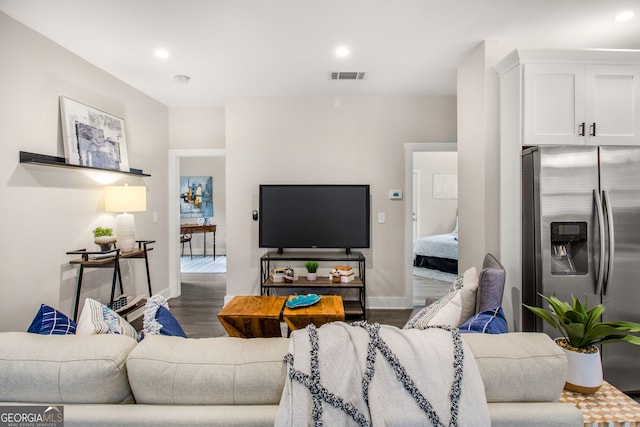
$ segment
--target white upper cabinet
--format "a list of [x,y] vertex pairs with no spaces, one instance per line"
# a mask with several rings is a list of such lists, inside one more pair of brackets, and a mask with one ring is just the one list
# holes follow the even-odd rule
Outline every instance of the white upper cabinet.
[[623,145],[640,144],[640,66],[608,65],[594,65],[585,67],[586,123],[586,143],[594,145]]
[[523,71],[524,75],[523,99],[524,103],[523,132],[524,145],[559,144],[584,144],[585,108],[584,81],[584,66],[578,65],[532,64],[526,64]]
[[[516,51],[508,56],[495,67],[501,78],[501,101],[520,106],[518,138],[522,146],[550,145],[640,145],[640,51],[607,51],[533,50],[529,51]],[[503,118],[512,116],[503,114]],[[513,122],[506,125],[513,127]]]

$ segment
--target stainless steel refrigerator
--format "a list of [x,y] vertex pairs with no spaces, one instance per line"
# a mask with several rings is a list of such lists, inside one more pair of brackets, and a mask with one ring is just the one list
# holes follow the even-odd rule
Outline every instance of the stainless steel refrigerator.
[[[620,320],[640,322],[640,147],[608,146],[535,147],[524,150],[522,155],[523,257],[523,280],[522,299],[525,304],[543,306],[538,293],[546,295],[554,294],[562,300],[570,300],[572,295],[582,300],[587,297],[590,305],[602,302],[605,307],[604,320]],[[640,391],[640,347],[627,343],[610,343],[601,347],[605,380],[625,391]],[[553,337],[558,336],[557,332],[523,308],[523,330],[528,331],[544,331]]]

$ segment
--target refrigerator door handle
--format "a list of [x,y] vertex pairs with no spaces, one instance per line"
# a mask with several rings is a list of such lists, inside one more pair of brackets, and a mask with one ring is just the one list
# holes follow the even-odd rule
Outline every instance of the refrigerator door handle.
[[612,211],[607,191],[603,189],[602,196],[603,203],[607,217],[608,233],[608,249],[609,247],[607,262],[607,276],[604,282],[603,290],[603,294],[607,295],[608,290],[608,286],[612,275],[613,267],[613,261],[615,253],[615,247],[614,228]]
[[605,244],[604,240],[605,236],[605,229],[603,220],[603,216],[604,212],[602,206],[600,195],[598,190],[594,188],[593,192],[595,207],[596,216],[597,216],[599,235],[600,242],[599,255],[599,264],[596,285],[595,292],[596,296],[600,294],[602,288],[604,276],[605,254]]

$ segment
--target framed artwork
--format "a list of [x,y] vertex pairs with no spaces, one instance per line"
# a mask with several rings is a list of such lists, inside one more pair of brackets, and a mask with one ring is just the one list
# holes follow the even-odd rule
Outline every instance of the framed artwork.
[[124,120],[66,97],[60,95],[60,103],[61,125],[66,163],[99,168],[129,172]]
[[190,218],[194,217],[198,218],[213,217],[214,213],[213,206],[213,185],[211,176],[181,176],[180,181],[180,216],[186,218]]
[[457,174],[433,174],[433,199],[458,199],[458,185]]

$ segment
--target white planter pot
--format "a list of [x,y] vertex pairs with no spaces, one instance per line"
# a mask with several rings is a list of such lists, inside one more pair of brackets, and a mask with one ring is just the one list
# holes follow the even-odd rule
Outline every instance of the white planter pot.
[[601,359],[599,351],[595,353],[581,353],[569,350],[560,346],[567,356],[568,364],[568,372],[565,389],[582,393],[583,394],[591,394],[598,390],[602,384],[603,376]]
[[317,280],[317,273],[307,273],[307,280],[309,281],[313,281]]

